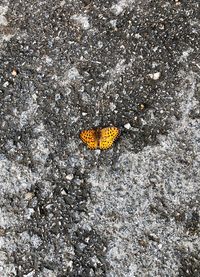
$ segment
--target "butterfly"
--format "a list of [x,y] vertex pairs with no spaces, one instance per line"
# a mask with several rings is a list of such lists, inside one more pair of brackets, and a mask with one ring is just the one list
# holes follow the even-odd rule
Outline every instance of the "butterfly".
[[104,128],[96,128],[88,130],[85,130],[81,131],[80,135],[80,139],[85,143],[86,143],[89,149],[98,149],[105,150],[111,147],[116,139],[119,137],[120,133],[120,129],[116,127],[108,127]]

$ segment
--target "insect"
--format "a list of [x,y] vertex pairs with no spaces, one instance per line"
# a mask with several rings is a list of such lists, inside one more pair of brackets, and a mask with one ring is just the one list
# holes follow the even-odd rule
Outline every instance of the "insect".
[[116,139],[119,137],[120,133],[120,129],[116,127],[108,127],[104,128],[96,128],[88,130],[85,130],[81,131],[80,135],[80,139],[85,143],[86,143],[89,149],[98,149],[105,150],[111,147]]

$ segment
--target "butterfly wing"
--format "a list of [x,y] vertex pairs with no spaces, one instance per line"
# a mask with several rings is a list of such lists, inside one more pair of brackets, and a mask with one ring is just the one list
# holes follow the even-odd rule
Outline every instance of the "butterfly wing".
[[89,130],[85,130],[81,131],[80,135],[80,139],[85,143],[87,144],[88,148],[93,149],[97,149],[98,145],[98,140],[96,135],[96,131],[93,129]]
[[105,150],[111,147],[112,147],[112,146],[114,142],[118,137],[120,135],[120,131],[119,128],[115,127],[109,127],[101,129],[100,139],[99,143],[99,147],[101,150]]

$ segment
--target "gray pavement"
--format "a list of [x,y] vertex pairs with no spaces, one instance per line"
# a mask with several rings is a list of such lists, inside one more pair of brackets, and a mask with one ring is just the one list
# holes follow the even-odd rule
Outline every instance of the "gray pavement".
[[[107,0],[68,0],[56,1],[50,0],[12,1],[2,0],[0,6],[0,204],[0,276],[53,277],[76,276],[141,277],[200,277],[200,216],[199,212],[200,198],[200,46],[200,4],[198,0],[185,1]],[[121,136],[108,151],[90,150],[79,140],[79,131],[97,127],[115,126],[121,129]]]

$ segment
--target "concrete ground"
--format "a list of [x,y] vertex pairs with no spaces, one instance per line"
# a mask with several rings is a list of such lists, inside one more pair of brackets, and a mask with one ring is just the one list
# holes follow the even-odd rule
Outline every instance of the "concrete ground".
[[[0,7],[0,276],[53,277],[75,276],[88,277],[97,276],[120,277],[187,277],[200,276],[200,216],[199,212],[200,198],[200,105],[200,4],[198,0],[162,0],[158,1],[136,0],[56,0],[9,1],[1,0]],[[121,129],[121,136],[108,151],[90,150],[79,140],[79,131],[96,126],[115,126]]]

